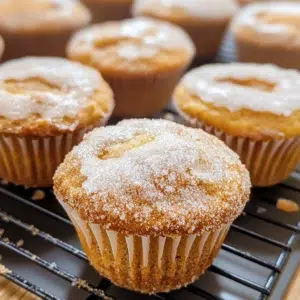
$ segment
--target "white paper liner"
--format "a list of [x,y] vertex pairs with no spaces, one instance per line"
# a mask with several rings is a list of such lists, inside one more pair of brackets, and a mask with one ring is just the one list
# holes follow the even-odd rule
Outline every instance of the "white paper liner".
[[228,134],[223,131],[199,121],[192,120],[178,108],[178,106],[174,103],[176,109],[188,125],[198,128],[200,128],[207,132],[220,138],[228,146],[234,151],[240,155],[242,161],[246,166],[249,171],[251,176],[252,184],[258,186],[266,186],[273,185],[287,178],[290,173],[295,169],[300,160],[300,135],[293,138],[285,139],[264,141],[254,140],[244,137],[235,136]]
[[57,167],[63,160],[66,154],[71,151],[73,147],[81,141],[85,133],[92,128],[87,128],[85,129],[65,134],[59,136],[35,138],[27,137],[19,137],[11,135],[8,136],[0,135],[0,177],[10,182],[32,186],[39,186],[44,184],[48,185],[52,183],[52,178]]
[[[215,135],[221,139],[233,150],[238,153],[250,172],[253,184],[260,186],[275,184],[287,178],[290,172],[295,169],[300,158],[300,136],[287,139],[264,141],[255,141],[248,138],[232,136],[213,127],[208,125],[202,124],[202,129],[211,134]],[[289,158],[291,159],[285,162],[284,159]]]
[[96,127],[101,126],[106,124],[114,108],[114,104],[112,103],[108,113],[97,123],[86,127],[80,130],[56,136],[46,137],[32,137],[28,136],[20,137],[13,135],[0,135],[0,177],[6,181],[18,184],[35,187],[40,186],[48,186],[52,184],[52,178],[58,165],[64,160],[66,154],[71,151],[74,146],[78,144],[82,140],[84,135]]
[[[83,220],[78,221],[79,216],[77,212],[64,202],[59,200],[59,201],[66,211],[76,228],[84,235],[85,241],[88,247],[93,247],[91,240],[91,234],[93,234],[97,242],[97,246],[100,254],[104,256],[104,248],[103,244],[102,229],[106,232],[112,250],[113,258],[116,259],[118,255],[118,234],[116,231],[106,230],[100,224],[90,224]],[[198,248],[198,256],[201,257],[202,252],[208,240],[209,236],[211,236],[209,248],[211,254],[214,249],[225,236],[229,229],[230,225],[225,225],[214,232],[206,232],[201,235]],[[178,236],[172,238],[172,262],[175,263],[176,258],[179,246],[183,239],[186,238],[185,251],[185,260],[187,265],[190,252],[198,236],[195,233],[187,236]],[[151,250],[150,245],[151,236],[141,236],[142,244],[142,260],[144,268],[148,266],[149,258],[149,254]],[[134,241],[134,235],[125,236],[127,246],[129,266],[132,265],[135,254]],[[163,254],[165,250],[166,242],[166,237],[158,237],[158,258],[157,265],[161,268]]]

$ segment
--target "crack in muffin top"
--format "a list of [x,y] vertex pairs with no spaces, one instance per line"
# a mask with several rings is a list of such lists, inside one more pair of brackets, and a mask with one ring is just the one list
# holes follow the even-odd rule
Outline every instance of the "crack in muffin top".
[[58,169],[54,177],[54,190],[59,200],[64,201],[79,212],[84,219],[91,223],[101,223],[105,228],[133,234],[169,235],[197,233],[217,229],[224,225],[232,222],[242,211],[249,196],[250,186],[249,173],[240,161],[236,154],[215,137],[207,134],[203,130],[189,128],[166,120],[149,120],[145,119],[121,121],[118,125],[97,129],[87,135],[82,143],[71,151]]
[[249,5],[238,14],[236,16],[232,22],[231,29],[234,33],[240,36],[244,36],[248,39],[258,41],[263,44],[274,45],[279,45],[282,47],[299,47],[300,33],[300,4],[296,3],[279,1],[280,2],[260,3],[254,3]]
[[128,19],[121,21],[111,21],[93,25],[81,30],[73,35],[68,45],[67,50],[68,55],[71,59],[80,61],[95,66],[102,71],[111,68],[118,70],[120,68],[129,71],[133,68],[144,72],[149,69],[159,68],[160,64],[164,66],[175,66],[189,63],[195,54],[195,46],[187,33],[178,26],[170,23],[144,17]]
[[280,68],[274,65],[266,64],[242,63],[233,63],[229,64],[215,64],[207,65],[194,69],[186,74],[182,80],[183,86],[187,88],[190,93],[197,96],[207,102],[221,107],[225,107],[231,111],[237,111],[244,108],[259,112],[270,112],[277,115],[291,116],[296,111],[300,109],[300,74],[297,70]]
[[101,76],[99,72],[92,68],[62,58],[42,57],[27,57],[8,61],[0,66],[0,131],[3,132],[27,131],[36,131],[32,128],[43,127],[54,127],[52,129],[72,131],[78,127],[82,122],[92,123],[106,116],[113,107],[113,97],[110,89]]

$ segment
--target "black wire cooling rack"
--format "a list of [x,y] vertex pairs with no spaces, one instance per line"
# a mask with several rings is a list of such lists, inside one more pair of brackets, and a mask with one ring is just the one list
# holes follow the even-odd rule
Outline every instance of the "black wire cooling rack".
[[[100,299],[159,299],[164,300],[187,299],[208,299],[215,300],[244,298],[243,295],[251,295],[249,299],[265,299],[271,295],[277,282],[292,251],[300,229],[299,222],[299,214],[291,216],[283,212],[276,210],[276,202],[279,197],[284,197],[300,202],[300,172],[296,170],[291,180],[271,188],[259,189],[253,189],[251,199],[244,212],[232,226],[228,237],[222,248],[221,253],[214,263],[199,281],[178,291],[167,294],[158,294],[146,297],[138,294],[125,295],[126,291],[117,288],[106,279],[99,276],[99,282],[95,284],[86,281],[66,270],[62,267],[60,262],[50,261],[44,258],[35,251],[29,250],[31,242],[47,244],[47,249],[59,249],[68,254],[68,259],[80,259],[88,269],[89,264],[85,253],[77,246],[69,242],[68,237],[59,235],[61,226],[73,227],[71,223],[62,210],[57,204],[51,189],[44,189],[45,197],[44,201],[32,201],[31,197],[34,190],[28,190],[12,185],[0,184],[0,227],[5,229],[0,229],[0,249],[7,253],[12,253],[49,272],[62,279],[70,285],[86,292],[87,297],[71,296],[67,299],[85,299],[89,300]],[[60,300],[53,291],[47,291],[36,282],[31,280],[31,276],[22,276],[12,269],[7,272],[2,272],[1,276],[3,276],[43,299]],[[30,216],[32,212],[32,215],[38,214],[55,222],[55,227],[45,231],[36,226]],[[234,54],[229,37],[218,57],[218,61],[225,62],[234,60]],[[19,230],[29,233],[32,237],[29,242],[25,240],[12,241],[10,232],[15,230]],[[229,287],[227,294],[222,292],[222,287],[218,287],[218,292],[214,291],[219,282],[209,276],[213,275],[228,281],[224,286]],[[26,207],[26,212],[22,218],[14,216],[14,208],[17,204]],[[238,285],[245,293],[232,298],[230,287]],[[252,273],[261,273],[257,280],[253,279],[249,269],[253,269]],[[169,118],[177,117],[170,111],[165,111],[164,115]],[[261,252],[267,252],[267,258],[263,256]],[[215,288],[210,288],[208,282]],[[5,254],[3,260],[5,265]],[[17,214],[20,215],[20,208]]]

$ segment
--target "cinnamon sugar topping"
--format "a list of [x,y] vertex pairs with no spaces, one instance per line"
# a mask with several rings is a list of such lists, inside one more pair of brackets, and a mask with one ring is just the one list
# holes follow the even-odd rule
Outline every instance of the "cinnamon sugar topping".
[[[120,223],[133,222],[142,231],[160,232],[163,228],[172,228],[173,232],[180,229],[189,232],[193,232],[229,223],[241,212],[248,198],[250,185],[249,174],[241,163],[237,155],[216,138],[205,133],[201,130],[188,128],[178,124],[164,120],[124,120],[116,126],[112,126],[97,129],[87,135],[84,141],[67,156],[68,163],[68,156],[74,159],[72,168],[80,166],[80,172],[85,179],[81,185],[89,202],[73,200],[74,192],[71,187],[63,192],[55,184],[55,191],[60,199],[65,198],[63,195],[65,191],[70,194],[66,197],[70,205],[77,208],[93,222],[103,222],[107,228],[114,228]],[[55,181],[59,181],[60,176],[66,176],[63,163],[55,175]]]
[[[60,58],[36,57],[30,57],[10,61],[1,65],[0,70],[0,116],[14,120],[18,120],[26,118],[34,114],[39,114],[43,119],[50,120],[53,118],[72,117],[76,116],[80,109],[86,105],[87,100],[101,84],[102,79],[100,74],[96,70],[68,60]],[[9,81],[21,82],[28,79],[38,79],[53,87],[53,93],[46,90],[29,90],[24,93],[17,93],[6,88],[5,83]]]
[[277,115],[291,116],[296,111],[300,109],[300,99],[299,95],[300,87],[300,73],[296,70],[280,68],[274,65],[265,64],[239,63],[232,63],[227,65],[217,64],[206,65],[195,69],[186,74],[182,80],[184,87],[192,94],[202,99],[206,102],[219,107],[225,107],[231,111],[238,111],[242,109],[248,109],[260,112],[270,112]]
[[90,21],[91,17],[89,12],[86,7],[82,5],[79,1],[69,0],[41,0],[37,1],[29,0],[25,1],[13,0],[0,0],[0,27],[7,31],[35,31],[40,28],[48,29],[47,24],[54,31],[55,29],[74,28],[85,25]]
[[115,44],[118,48],[118,55],[126,60],[133,61],[139,59],[144,59],[151,58],[156,55],[162,50],[183,50],[188,52],[192,57],[194,54],[195,48],[189,36],[179,27],[173,24],[145,17],[137,17],[139,18],[127,19],[120,22],[109,22],[90,26],[76,33],[72,39],[68,48],[70,53],[73,51],[85,53],[94,48],[104,48]]

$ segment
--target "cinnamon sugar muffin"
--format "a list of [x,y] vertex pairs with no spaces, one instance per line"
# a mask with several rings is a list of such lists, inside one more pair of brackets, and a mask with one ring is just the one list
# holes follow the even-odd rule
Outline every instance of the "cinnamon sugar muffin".
[[111,90],[96,70],[61,58],[30,57],[8,61],[0,66],[0,178],[12,183],[29,186],[46,186],[51,185],[54,172],[56,168],[62,161],[64,157],[73,147],[81,141],[82,137],[88,130],[105,123],[113,108],[113,98]]
[[82,0],[82,1],[90,10],[92,14],[93,19],[93,23],[98,23],[111,20],[120,20],[131,17],[130,16],[130,11],[131,5],[133,0]]
[[66,43],[70,36],[73,32],[89,23],[91,16],[87,8],[78,1],[68,0],[2,0],[0,3],[0,33],[4,38],[6,45],[6,49],[4,57],[5,60],[29,55],[44,56],[65,56],[65,51]]
[[174,23],[184,28],[191,37],[196,47],[196,55],[198,58],[211,59],[216,55],[223,37],[225,31],[232,17],[238,9],[238,5],[236,0],[188,0],[184,1],[180,0],[172,0],[168,1],[160,0],[135,0],[133,7],[133,15],[138,16],[147,16]]
[[234,20],[231,26],[231,30],[236,40],[238,60],[245,62],[272,63],[287,68],[293,68],[300,69],[300,3],[293,3],[285,1],[286,2],[277,2],[259,3],[250,5],[240,12]]
[[86,135],[83,142],[69,153],[54,175],[54,192],[71,219],[77,231],[84,250],[94,267],[103,275],[119,286],[144,293],[166,292],[186,285],[196,280],[210,265],[217,254],[233,221],[242,211],[249,197],[250,183],[249,173],[241,163],[237,155],[216,138],[198,129],[193,129],[165,120],[150,120],[142,119],[123,121],[117,125],[97,129]]
[[76,33],[71,40],[67,48],[68,58],[97,68],[114,91],[116,102],[115,116],[148,116],[159,111],[168,104],[174,88],[184,71],[189,65],[194,55],[194,45],[186,33],[178,27],[168,23],[145,18],[138,18],[134,19],[128,19],[121,22],[109,22],[91,26]]
[[174,101],[178,111],[190,125],[202,128],[208,132],[216,135],[241,156],[241,159],[250,172],[253,185],[266,186],[275,184],[288,177],[289,173],[295,169],[297,164],[300,160],[300,72],[293,70],[287,70],[271,65],[245,64],[234,63],[226,64],[207,65],[193,70],[186,75],[175,90]]

